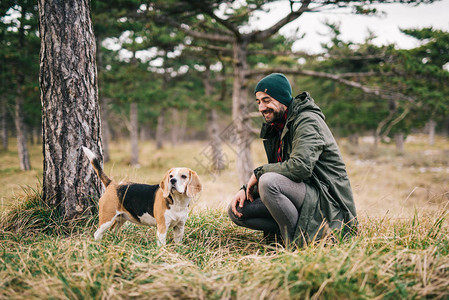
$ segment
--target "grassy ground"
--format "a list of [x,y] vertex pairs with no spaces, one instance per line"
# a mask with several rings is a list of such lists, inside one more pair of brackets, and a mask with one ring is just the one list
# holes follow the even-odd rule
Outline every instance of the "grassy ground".
[[[158,249],[155,242],[155,229],[127,224],[117,235],[107,234],[102,242],[92,240],[96,218],[83,219],[72,225],[62,224],[55,212],[40,202],[39,179],[41,175],[40,149],[34,146],[31,151],[33,171],[21,173],[15,165],[15,152],[0,152],[0,189],[5,213],[0,220],[0,299],[51,298],[112,298],[277,299],[348,299],[449,298],[449,229],[447,217],[447,182],[449,163],[449,141],[440,138],[435,146],[429,147],[419,135],[407,142],[405,155],[397,155],[391,146],[383,146],[375,152],[366,143],[354,148],[340,141],[353,187],[361,225],[360,235],[350,241],[332,246],[319,243],[302,249],[285,249],[280,246],[266,245],[260,233],[233,226],[223,211],[238,186],[234,170],[234,153],[231,147],[225,146],[230,169],[213,175],[200,166],[208,162],[202,154],[208,147],[203,143],[191,143],[175,148],[168,147],[160,152],[150,143],[141,146],[141,169],[128,167],[127,143],[113,144],[112,161],[105,166],[105,171],[117,180],[126,179],[143,182],[158,182],[165,171],[172,166],[186,166],[197,170],[202,177],[204,189],[200,198],[194,204],[187,224],[185,239],[179,246],[169,243],[166,247]],[[265,159],[258,141],[252,150],[255,164],[263,163]]]

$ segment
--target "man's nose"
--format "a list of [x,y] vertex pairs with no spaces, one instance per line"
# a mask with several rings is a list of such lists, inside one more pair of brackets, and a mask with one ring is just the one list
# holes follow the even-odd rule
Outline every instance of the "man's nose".
[[261,101],[258,105],[259,112],[261,112],[265,110],[266,108],[266,107]]

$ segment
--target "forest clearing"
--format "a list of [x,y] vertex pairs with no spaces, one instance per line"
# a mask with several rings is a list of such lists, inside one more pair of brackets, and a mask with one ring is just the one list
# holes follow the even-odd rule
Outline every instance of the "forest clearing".
[[[107,233],[101,243],[93,240],[97,219],[96,215],[82,220],[74,226],[64,227],[60,220],[51,217],[51,209],[40,202],[39,169],[24,173],[18,169],[14,151],[1,152],[1,182],[3,210],[16,209],[16,227],[0,230],[1,242],[0,299],[47,298],[49,294],[54,299],[119,298],[245,299],[254,297],[268,299],[311,298],[315,299],[384,298],[390,299],[447,298],[449,279],[449,229],[447,217],[447,178],[449,173],[448,138],[438,137],[435,146],[429,146],[425,135],[413,135],[406,141],[404,154],[398,155],[393,146],[384,145],[376,152],[369,143],[362,143],[357,147],[347,147],[347,140],[340,140],[354,192],[361,226],[358,236],[349,241],[330,246],[320,243],[300,249],[285,249],[281,246],[266,245],[261,233],[238,227],[231,223],[225,212],[226,206],[238,187],[234,164],[234,153],[231,148],[225,149],[229,162],[228,168],[219,174],[214,174],[198,167],[198,156],[207,144],[200,142],[191,142],[178,146],[155,150],[153,143],[145,143],[141,148],[142,166],[137,168],[129,166],[129,145],[125,142],[111,144],[111,161],[105,165],[105,170],[113,179],[157,183],[166,169],[180,165],[196,169],[203,181],[204,191],[192,205],[184,241],[178,245],[171,243],[171,231],[168,245],[160,249],[156,247],[154,229],[130,224],[124,226],[118,234]],[[263,163],[265,158],[258,141],[253,144],[253,153],[256,164]],[[33,146],[31,152],[35,167],[41,158],[38,146]],[[2,226],[8,224],[7,217],[2,214]]]
[[[449,5],[449,0],[324,1],[298,0],[104,0],[70,1],[42,0],[8,1],[1,3],[0,8],[0,299],[449,299],[449,185],[449,31],[444,13]],[[394,6],[410,23],[391,22],[387,27],[415,43],[406,48],[367,27],[363,39],[345,33],[363,25],[359,18],[386,21],[384,10]],[[319,50],[312,52],[305,34],[321,35]],[[349,31],[341,21],[355,21]],[[416,9],[417,17],[400,8]],[[121,181],[155,184],[151,186],[125,183]],[[111,227],[126,224],[114,233]],[[323,26],[311,25],[309,17]],[[434,21],[444,19],[444,26]]]

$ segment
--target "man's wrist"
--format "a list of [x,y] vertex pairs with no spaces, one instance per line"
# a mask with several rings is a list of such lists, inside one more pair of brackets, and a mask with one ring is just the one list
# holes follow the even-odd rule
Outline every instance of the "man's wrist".
[[247,185],[245,184],[239,189],[242,190],[243,190],[245,194],[245,198],[246,200],[247,189]]

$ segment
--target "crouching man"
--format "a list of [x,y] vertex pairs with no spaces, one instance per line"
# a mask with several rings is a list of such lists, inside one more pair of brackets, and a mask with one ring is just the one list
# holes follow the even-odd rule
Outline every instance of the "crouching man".
[[231,201],[228,211],[231,220],[237,225],[264,232],[265,236],[270,240],[274,237],[282,237],[284,244],[294,243],[302,245],[318,239],[331,232],[345,236],[355,233],[357,227],[356,210],[346,168],[336,142],[325,121],[325,117],[310,95],[306,91],[293,98],[291,86],[284,74],[274,73],[263,78],[257,85],[254,91],[259,110],[266,121],[262,127],[260,136],[264,141],[268,163],[255,169],[247,184],[243,186]]

